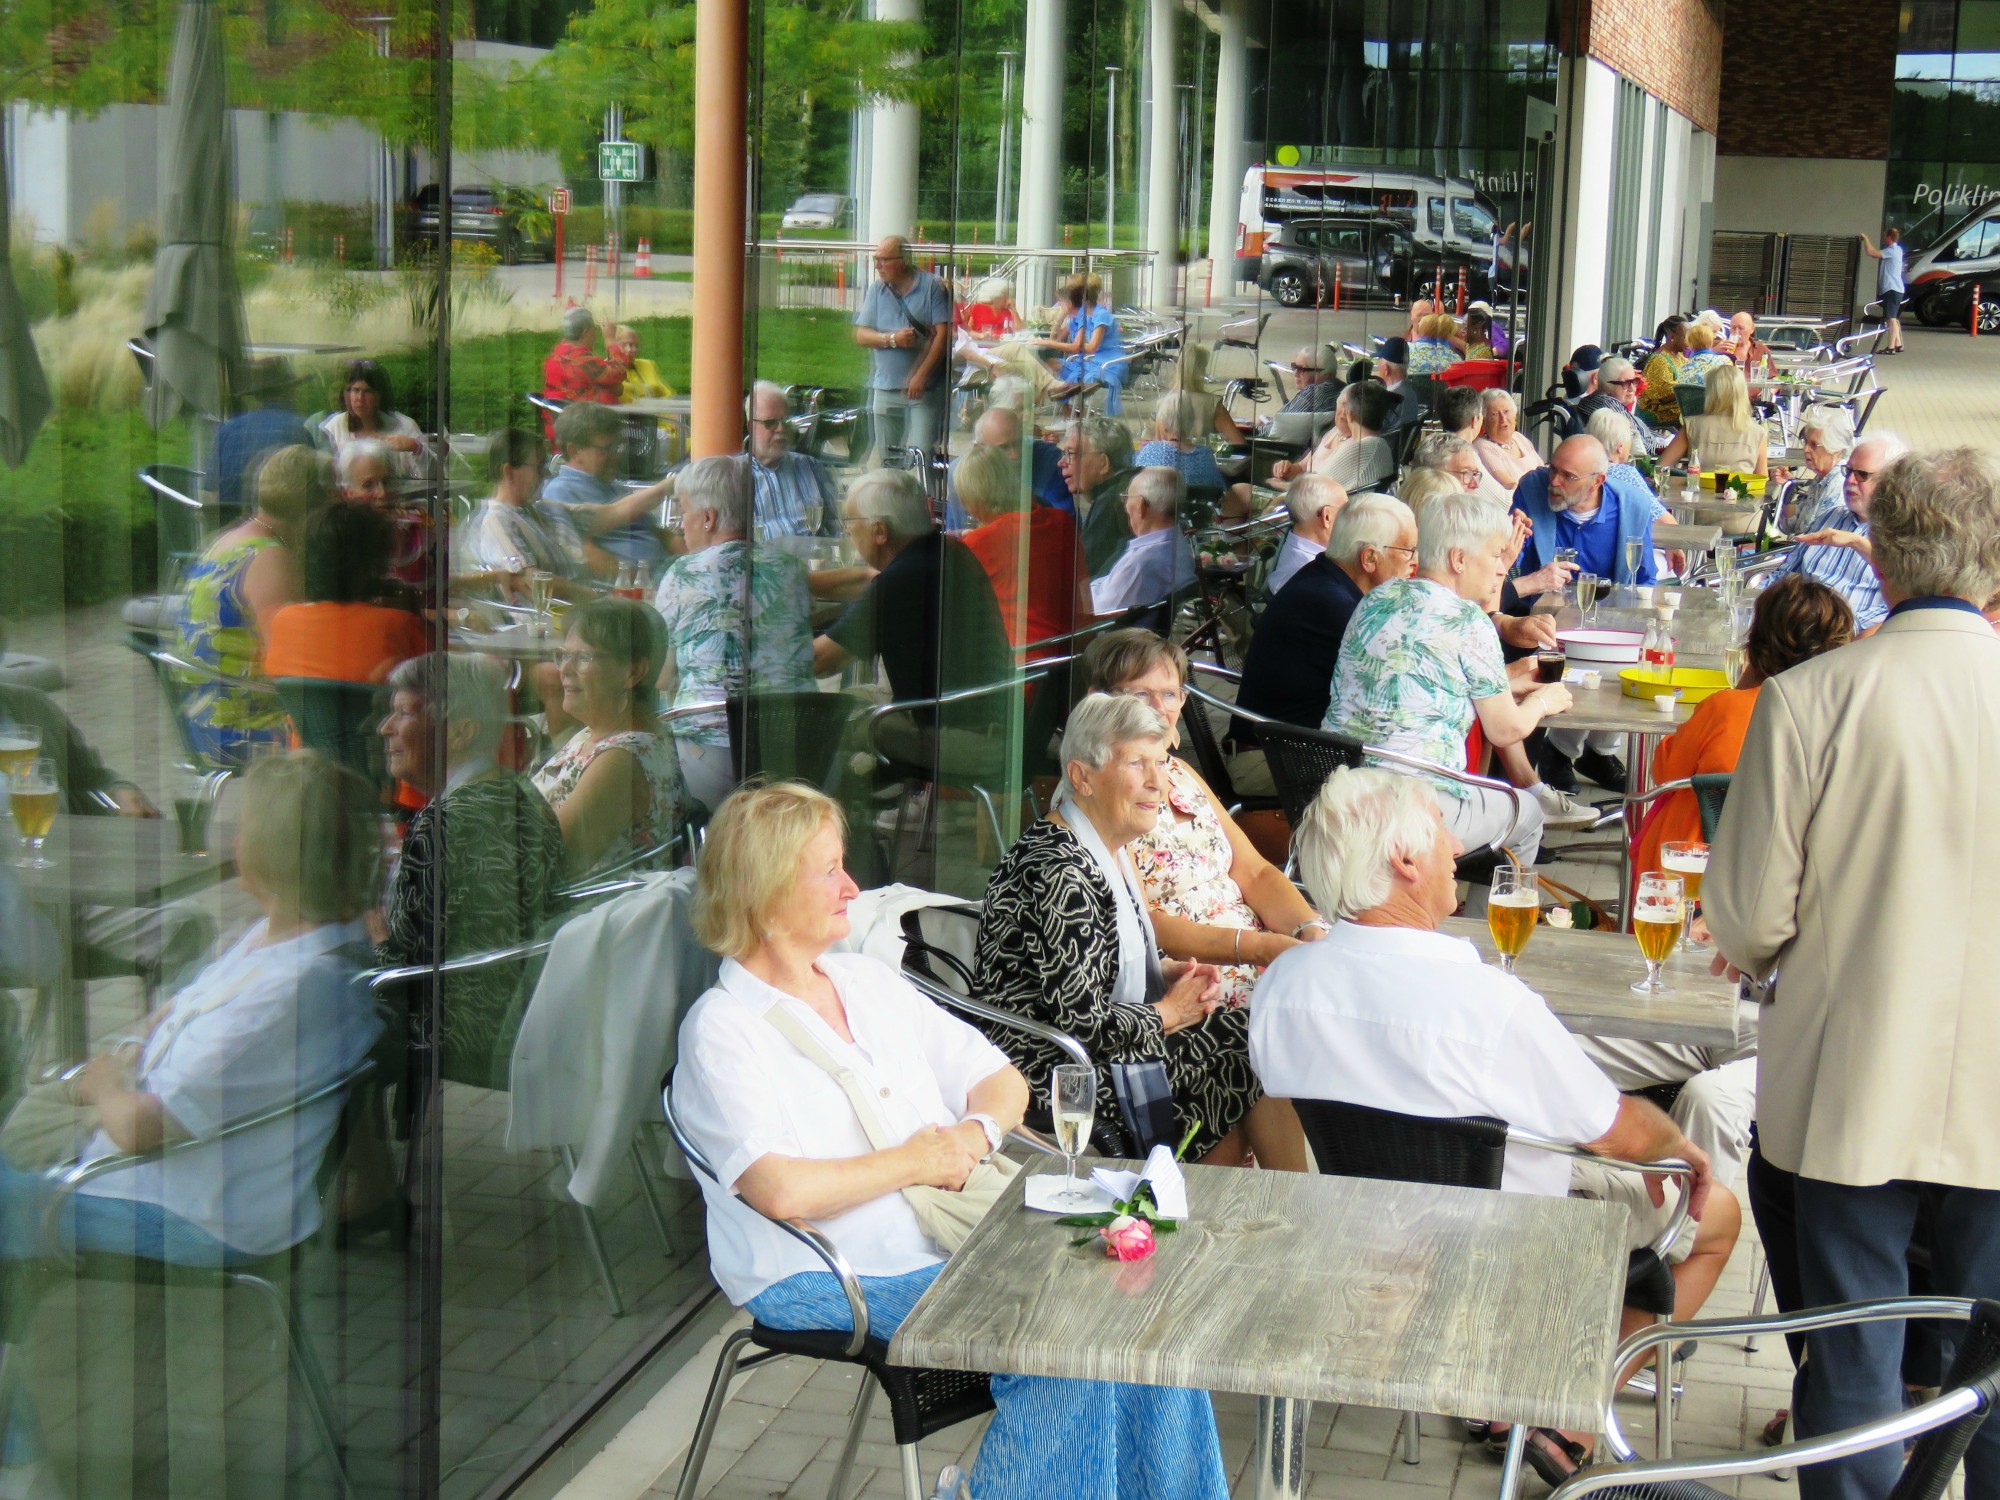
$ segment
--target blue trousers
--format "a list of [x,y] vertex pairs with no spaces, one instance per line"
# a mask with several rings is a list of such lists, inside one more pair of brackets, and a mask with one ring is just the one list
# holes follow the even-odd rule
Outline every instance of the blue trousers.
[[[1203,1391],[997,1374],[991,1379],[996,1408],[969,1478],[976,1500],[1225,1500],[1228,1490],[1210,1396]],[[852,1319],[838,1279],[828,1272],[796,1274],[760,1293],[747,1306],[767,1326],[795,1330],[852,1328]],[[938,1265],[894,1277],[863,1277],[872,1334],[887,1338],[909,1313],[943,1266]]]
[[[1793,1179],[1799,1294],[1807,1308],[1909,1293],[1907,1254],[1922,1209],[1934,1214],[1931,1283],[1938,1295],[2000,1298],[2000,1191],[1901,1181],[1859,1188],[1800,1176]],[[1824,1435],[1896,1413],[1904,1404],[1902,1372],[1905,1324],[1881,1321],[1808,1334],[1808,1357],[1795,1386],[1795,1429],[1800,1438]],[[1800,1500],[1882,1500],[1896,1483],[1905,1455],[1896,1446],[1799,1471]],[[1966,1456],[1966,1500],[2000,1500],[2000,1422],[1988,1421],[1976,1434]],[[1954,1351],[1958,1325],[1940,1325],[1947,1369]]]
[[[99,1196],[85,1192],[72,1196],[56,1227],[62,1246],[70,1250],[116,1254],[186,1266],[230,1266],[247,1260],[198,1226],[155,1203]],[[0,1156],[0,1259],[27,1260],[47,1257],[53,1249],[46,1240],[47,1213],[54,1192],[39,1174],[23,1172]]]

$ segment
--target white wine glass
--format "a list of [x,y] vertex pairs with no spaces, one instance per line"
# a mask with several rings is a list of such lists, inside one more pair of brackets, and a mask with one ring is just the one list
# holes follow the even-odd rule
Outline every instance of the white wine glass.
[[1623,542],[1624,584],[1636,588],[1638,582],[1638,574],[1643,557],[1644,541],[1639,538],[1628,538]]
[[1662,964],[1682,937],[1686,913],[1685,884],[1678,874],[1648,873],[1640,877],[1633,912],[1632,929],[1647,967],[1646,977],[1630,986],[1634,992],[1657,995],[1672,993],[1661,977]]
[[1579,573],[1576,578],[1577,597],[1582,619],[1587,622],[1595,621],[1603,582],[1597,575],[1590,573]]
[[1058,1065],[1052,1069],[1050,1090],[1053,1128],[1057,1144],[1065,1159],[1065,1187],[1053,1200],[1068,1207],[1091,1203],[1091,1195],[1080,1188],[1075,1175],[1075,1164],[1089,1141],[1094,1121],[1097,1083],[1095,1067],[1071,1063]]

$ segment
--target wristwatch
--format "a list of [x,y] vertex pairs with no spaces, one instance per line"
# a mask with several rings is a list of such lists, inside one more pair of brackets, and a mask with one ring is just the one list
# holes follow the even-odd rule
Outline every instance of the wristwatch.
[[1004,1134],[995,1118],[986,1113],[973,1113],[967,1115],[961,1123],[970,1122],[977,1123],[984,1132],[988,1145],[986,1153],[982,1160],[998,1151],[1004,1139]]

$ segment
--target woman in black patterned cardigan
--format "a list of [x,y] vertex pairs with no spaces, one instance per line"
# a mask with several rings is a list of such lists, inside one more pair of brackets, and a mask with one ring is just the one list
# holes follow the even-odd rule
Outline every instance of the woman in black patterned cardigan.
[[[1222,1164],[1242,1163],[1249,1151],[1266,1167],[1305,1170],[1303,1139],[1288,1101],[1264,1098],[1247,1058],[1247,1011],[1220,1006],[1217,969],[1204,963],[1161,961],[1126,845],[1155,825],[1166,791],[1167,726],[1157,712],[1138,699],[1092,694],[1076,706],[1062,739],[1065,779],[1050,817],[1030,827],[1004,856],[988,884],[975,958],[977,992],[989,1002],[1075,1035],[1099,1066],[1097,1111],[1101,1121],[1122,1118],[1105,1063],[1162,1060],[1171,1085],[1177,1137],[1199,1120],[1189,1157]],[[992,1036],[1027,1078],[1038,1105],[1047,1108],[1050,1069],[1068,1055],[1035,1038],[996,1028]]]

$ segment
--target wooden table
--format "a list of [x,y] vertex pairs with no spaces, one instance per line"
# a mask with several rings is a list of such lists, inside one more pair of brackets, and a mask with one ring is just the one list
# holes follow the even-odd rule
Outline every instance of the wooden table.
[[[1520,978],[1546,1001],[1551,1011],[1575,1034],[1722,1047],[1737,1040],[1738,1003],[1736,985],[1709,974],[1707,953],[1669,956],[1662,973],[1673,992],[1662,996],[1633,993],[1629,985],[1644,975],[1645,965],[1634,943],[1624,935],[1538,926],[1515,968]],[[1475,943],[1488,963],[1496,962],[1496,952],[1484,919],[1450,918],[1442,930]]]
[[1012,1192],[983,1219],[893,1337],[889,1358],[898,1364],[1247,1392],[1259,1396],[1256,1496],[1291,1497],[1302,1493],[1304,1436],[1313,1400],[1594,1431],[1616,1333],[1627,1260],[1624,1206],[1563,1198],[1221,1167],[1186,1167],[1192,1218],[1146,1261],[1121,1265],[1069,1242],[1076,1232],[1025,1208]]

